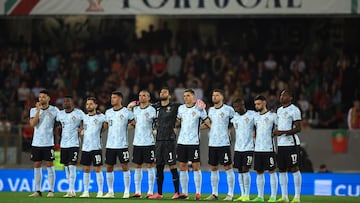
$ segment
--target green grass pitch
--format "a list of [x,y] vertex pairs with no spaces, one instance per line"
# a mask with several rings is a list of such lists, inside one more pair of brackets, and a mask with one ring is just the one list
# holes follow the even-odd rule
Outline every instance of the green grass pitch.
[[[46,198],[47,192],[43,193],[43,197],[37,198],[32,198],[27,196],[32,193],[24,192],[0,192],[0,202],[3,203],[71,203],[77,202],[80,203],[98,203],[102,202],[109,203],[113,202],[140,203],[168,202],[175,203],[185,202],[189,203],[196,202],[200,202],[194,200],[194,194],[190,194],[189,199],[187,200],[171,200],[171,194],[165,194],[164,199],[162,200],[138,199],[132,199],[124,200],[126,199],[121,199],[122,195],[121,193],[115,193],[115,199],[103,199],[95,198],[96,193],[91,193],[89,198],[78,198],[80,197],[72,198],[63,198],[64,193],[55,193],[55,198]],[[301,203],[360,203],[360,197],[353,197],[331,196],[301,196]],[[219,201],[226,202],[221,199],[225,198],[225,195],[219,195]],[[203,194],[202,197],[205,198],[209,194]],[[199,200],[202,202],[209,202],[211,201]],[[268,198],[268,196],[265,196],[265,202]],[[80,193],[76,194],[80,196]],[[250,197],[254,198],[255,196]]]

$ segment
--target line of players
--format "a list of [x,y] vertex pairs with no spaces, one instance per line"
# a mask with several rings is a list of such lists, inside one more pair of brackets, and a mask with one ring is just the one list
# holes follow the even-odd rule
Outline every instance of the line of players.
[[[109,198],[114,198],[114,166],[119,158],[123,172],[124,190],[123,198],[130,198],[129,190],[131,179],[128,163],[130,159],[127,132],[129,127],[135,127],[134,140],[133,161],[135,165],[134,181],[135,185],[135,194],[131,197],[141,197],[142,165],[145,164],[148,172],[148,188],[147,197],[153,199],[162,199],[163,166],[168,165],[172,174],[175,192],[173,199],[188,199],[188,160],[193,164],[196,193],[195,198],[200,200],[202,180],[200,161],[200,129],[210,128],[209,135],[209,162],[211,173],[211,182],[212,194],[206,200],[218,200],[219,169],[218,164],[223,165],[227,177],[228,193],[224,200],[233,200],[235,177],[232,167],[232,161],[230,147],[229,125],[233,126],[236,136],[234,159],[234,166],[239,172],[239,183],[242,195],[234,201],[250,201],[249,197],[251,180],[249,172],[254,160],[254,168],[257,173],[256,181],[258,196],[251,201],[264,202],[264,171],[268,170],[270,174],[271,197],[267,202],[289,202],[287,188],[288,183],[287,170],[293,173],[295,188],[295,196],[291,202],[300,202],[301,175],[298,166],[298,146],[300,142],[296,133],[300,132],[300,125],[301,115],[299,110],[292,102],[293,97],[291,91],[286,89],[281,92],[280,101],[282,105],[276,113],[269,112],[266,107],[266,98],[258,95],[254,100],[256,112],[245,108],[244,100],[236,99],[232,107],[223,103],[224,97],[222,90],[218,89],[213,90],[212,97],[213,106],[206,113],[204,104],[200,101],[195,101],[194,91],[190,89],[184,90],[184,98],[185,104],[180,105],[170,102],[171,96],[168,87],[160,90],[160,103],[150,105],[150,94],[145,89],[139,92],[139,101],[130,103],[127,108],[122,106],[122,93],[117,91],[112,93],[111,100],[112,107],[103,114],[97,112],[96,98],[91,97],[86,100],[86,114],[74,107],[71,97],[65,97],[64,102],[64,110],[60,111],[55,107],[49,105],[50,98],[47,90],[41,91],[36,107],[30,110],[30,125],[35,128],[32,149],[31,158],[34,162],[34,176],[36,192],[29,196],[36,197],[41,196],[40,186],[42,175],[41,169],[42,161],[46,161],[50,190],[47,196],[53,197],[55,174],[53,165],[54,155],[53,148],[54,144],[53,127],[56,121],[61,124],[61,161],[65,166],[66,176],[69,182],[69,190],[64,197],[76,197],[74,187],[76,176],[76,166],[80,144],[78,135],[83,136],[81,160],[84,170],[83,180],[84,184],[84,190],[80,197],[89,197],[90,165],[96,172],[96,181],[99,190],[96,197]],[[101,171],[102,159],[101,133],[107,130],[106,155],[106,177],[108,189],[108,193],[103,195],[104,176]],[[278,181],[275,167],[279,168],[279,178],[282,195],[280,199],[276,200]],[[155,176],[158,188],[157,193],[153,194]],[[179,161],[180,171],[180,178],[177,169],[175,161]],[[178,139],[175,134],[175,127],[180,128]],[[277,136],[277,148],[273,141],[273,136]],[[180,183],[182,192],[178,191]]]

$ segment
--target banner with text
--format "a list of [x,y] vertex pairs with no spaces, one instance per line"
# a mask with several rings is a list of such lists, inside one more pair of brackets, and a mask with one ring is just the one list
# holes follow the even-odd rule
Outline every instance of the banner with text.
[[[302,186],[301,190],[302,194],[307,195],[336,196],[360,196],[360,174],[328,173],[304,173],[302,177]],[[35,186],[33,178],[33,170],[7,170],[0,170],[0,191],[13,192],[31,192],[35,190]],[[55,192],[67,192],[68,186],[64,171],[56,171]],[[202,193],[211,193],[210,172],[202,171]],[[124,191],[123,176],[121,171],[115,171],[115,177],[114,190],[121,193]],[[166,171],[165,174],[163,192],[168,193],[174,193],[171,173]],[[227,194],[227,184],[225,172],[220,172],[219,190],[219,194]],[[75,186],[75,190],[79,193],[83,191],[83,183],[82,179],[83,175],[83,171],[78,171],[77,174]],[[90,192],[97,192],[96,176],[95,173],[91,173],[90,186]],[[42,191],[49,191],[49,183],[47,179],[47,171],[43,169],[43,174]],[[195,188],[192,171],[189,174],[189,194],[195,194]],[[251,194],[256,194],[256,174],[251,171]],[[147,191],[148,187],[146,170],[144,170],[144,174],[142,180],[142,187],[141,191]],[[269,176],[267,172],[265,176],[266,181],[265,190],[265,194],[270,194]],[[290,172],[289,179],[289,194],[294,194],[293,182],[293,178]],[[240,194],[240,190],[238,186],[237,177],[238,174],[236,172],[235,194]],[[134,183],[131,182],[130,192],[135,193]],[[106,182],[104,185],[104,192],[108,191]],[[134,180],[134,175],[132,170],[131,172],[132,180]],[[156,184],[155,185],[155,192],[157,191]],[[106,173],[104,171],[104,177],[106,177]],[[280,194],[280,190],[278,190],[278,194]]]
[[80,14],[93,15],[283,15],[316,14],[314,15],[333,14],[359,14],[359,0],[266,0],[135,0],[60,0],[0,0],[1,15],[76,15]]

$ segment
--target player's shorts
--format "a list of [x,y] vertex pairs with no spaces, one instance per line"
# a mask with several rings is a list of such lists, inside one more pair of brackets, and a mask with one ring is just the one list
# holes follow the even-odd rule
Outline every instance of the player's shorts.
[[259,171],[272,170],[276,169],[276,156],[275,152],[254,152],[254,170]]
[[230,146],[224,146],[222,147],[209,147],[208,158],[209,156],[208,163],[208,164],[212,166],[216,166],[220,164],[226,166],[232,164],[232,160]]
[[86,166],[90,166],[92,164],[94,166],[101,166],[103,164],[102,155],[102,151],[100,150],[94,150],[89,152],[83,151],[82,151],[81,155],[81,159],[80,164]]
[[200,162],[200,149],[199,145],[186,145],[178,144],[177,147],[177,160],[180,162],[187,163],[188,161],[195,162]]
[[155,160],[156,164],[165,164],[172,165],[176,164],[176,141],[156,141],[155,146]]
[[278,146],[277,161],[278,168],[281,170],[286,170],[288,169],[299,165],[299,151],[298,146]]
[[77,162],[79,153],[79,147],[72,147],[70,148],[61,148],[60,151],[60,163],[64,164],[75,163]]
[[32,146],[31,151],[31,160],[35,162],[42,161],[51,161],[55,160],[54,148],[53,146],[47,147],[36,147]]
[[252,151],[247,151],[243,152],[235,151],[234,154],[234,168],[242,169],[245,168],[250,169],[252,165],[253,161],[254,152]]
[[155,159],[155,146],[153,145],[151,146],[134,146],[133,149],[133,158],[132,162],[140,165],[144,163],[154,163]]
[[107,147],[105,156],[106,156],[105,164],[110,165],[115,165],[116,163],[117,157],[119,161],[121,163],[128,163],[130,159],[128,148],[120,149],[110,149],[108,148]]

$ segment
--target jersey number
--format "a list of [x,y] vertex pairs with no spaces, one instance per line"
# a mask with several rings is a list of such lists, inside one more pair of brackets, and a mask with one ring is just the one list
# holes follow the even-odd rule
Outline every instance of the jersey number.
[[123,152],[123,158],[125,161],[129,160],[129,152],[127,151],[125,152]]
[[252,161],[253,157],[251,156],[247,156],[247,165],[251,165],[252,163]]
[[224,163],[225,163],[229,162],[229,158],[227,153],[225,153],[224,156]]
[[172,160],[173,158],[172,152],[169,152],[169,160]]
[[74,152],[74,155],[72,161],[75,162],[77,161],[78,152]]
[[274,167],[275,163],[273,156],[272,158],[271,156],[269,160],[270,162],[270,167]]
[[96,164],[100,164],[101,162],[101,155],[95,155],[95,160]]
[[199,155],[198,150],[195,150],[194,154],[194,158],[195,160],[199,158]]
[[297,154],[291,154],[292,164],[296,164],[297,162]]

